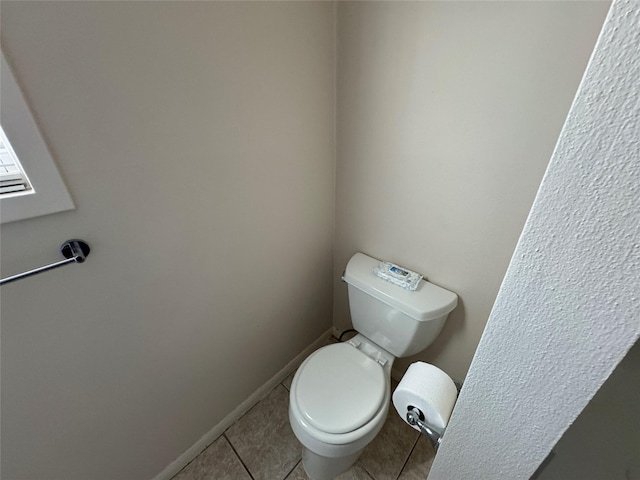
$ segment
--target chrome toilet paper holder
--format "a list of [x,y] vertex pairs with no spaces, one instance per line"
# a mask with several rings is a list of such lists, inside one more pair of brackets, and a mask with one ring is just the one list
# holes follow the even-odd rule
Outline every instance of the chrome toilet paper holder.
[[[424,413],[418,408],[411,405],[407,407],[406,420],[409,425],[418,427],[421,433],[425,435],[429,439],[432,444],[434,451],[438,451],[440,445],[445,432],[446,428],[441,431],[443,432],[438,431],[426,423]],[[459,394],[462,387],[462,382],[454,380],[454,384],[455,384]]]
[[425,421],[425,417],[423,413],[418,407],[408,406],[407,409],[406,420],[409,425],[420,427],[420,432],[428,437],[435,451],[437,452],[441,442],[444,431],[441,433],[429,426]]

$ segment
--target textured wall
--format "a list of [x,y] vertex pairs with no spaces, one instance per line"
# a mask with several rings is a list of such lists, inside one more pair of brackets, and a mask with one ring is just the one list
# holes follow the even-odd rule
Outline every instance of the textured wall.
[[534,2],[338,2],[338,19],[336,227],[334,265],[334,325],[342,329],[350,327],[346,288],[339,278],[350,256],[357,251],[395,262],[425,274],[432,281],[459,294],[460,302],[433,345],[418,355],[394,364],[401,371],[417,359],[434,363],[454,377],[464,378],[481,336],[501,282],[608,9],[608,2]]
[[73,211],[2,225],[2,273],[6,275],[58,259],[57,246],[70,237],[85,238],[93,248],[88,261],[2,287],[2,478],[13,480],[137,480],[153,478],[330,327],[334,164],[334,48],[333,5],[325,2],[2,2],[2,46],[23,88],[78,208]]
[[496,301],[441,448],[430,475],[430,480],[494,478],[528,479],[640,335],[640,162],[638,99],[640,92],[640,29],[640,9],[635,1],[615,1],[568,117]]
[[640,416],[638,412],[640,399],[640,342],[636,342],[622,361],[559,441],[553,448],[555,455],[540,473],[538,480],[636,480],[640,478]]

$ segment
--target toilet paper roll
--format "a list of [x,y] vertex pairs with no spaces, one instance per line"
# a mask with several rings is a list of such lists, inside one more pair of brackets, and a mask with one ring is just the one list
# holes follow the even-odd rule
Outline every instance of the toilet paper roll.
[[[406,415],[410,406],[416,407],[422,411],[425,416],[425,423],[430,427],[442,433],[447,425],[458,395],[457,389],[452,379],[444,372],[435,366],[422,362],[417,362],[410,365],[393,394],[393,403],[399,415],[406,422]],[[420,430],[418,426],[411,426],[415,429]]]

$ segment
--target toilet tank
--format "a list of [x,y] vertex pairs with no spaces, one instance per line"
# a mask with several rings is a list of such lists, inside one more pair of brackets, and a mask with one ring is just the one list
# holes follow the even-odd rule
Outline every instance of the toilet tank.
[[348,286],[349,300],[352,322],[355,329],[369,339],[397,357],[410,356],[427,348],[435,339],[440,332],[448,315],[457,306],[457,294],[423,280],[415,291],[410,291],[382,279],[372,273],[381,261],[361,253],[357,253],[349,260],[343,277]]

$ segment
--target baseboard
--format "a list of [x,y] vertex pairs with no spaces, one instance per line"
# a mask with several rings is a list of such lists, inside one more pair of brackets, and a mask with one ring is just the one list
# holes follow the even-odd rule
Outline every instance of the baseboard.
[[325,332],[313,343],[291,361],[273,377],[264,384],[230,413],[220,422],[215,426],[175,460],[152,479],[155,480],[170,480],[192,460],[219,437],[228,428],[268,394],[280,383],[296,370],[299,365],[314,351],[323,345],[332,333],[332,328]]

